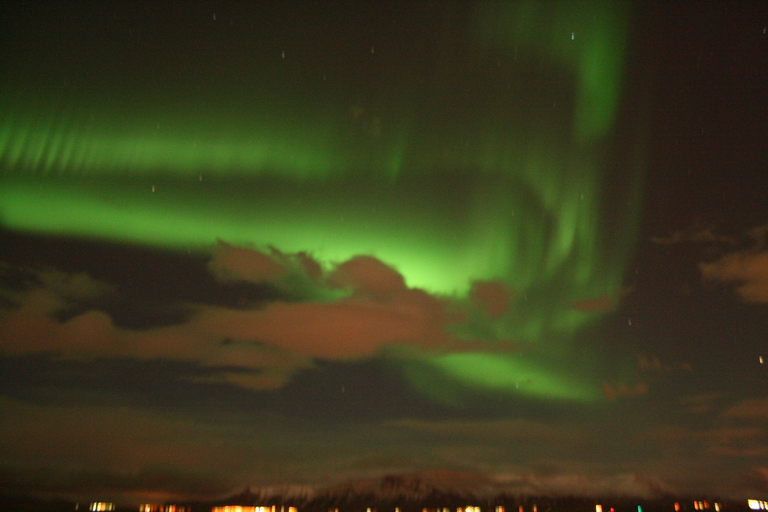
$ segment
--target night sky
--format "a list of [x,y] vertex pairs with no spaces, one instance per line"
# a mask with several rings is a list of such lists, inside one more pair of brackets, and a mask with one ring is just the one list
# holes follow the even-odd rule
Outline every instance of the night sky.
[[395,473],[441,473],[510,492],[657,495],[690,492],[738,499],[768,495],[768,4],[752,3],[476,2],[276,2],[211,2],[5,2],[0,13],[0,430],[0,492],[125,503],[214,498],[248,487],[312,488]]

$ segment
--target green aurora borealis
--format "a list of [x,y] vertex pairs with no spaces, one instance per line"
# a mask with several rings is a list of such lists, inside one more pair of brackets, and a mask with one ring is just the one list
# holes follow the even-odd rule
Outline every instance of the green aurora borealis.
[[[409,53],[408,42],[360,45],[361,37],[348,36],[355,64],[345,65],[320,47],[271,41],[234,79],[209,62],[178,76],[134,76],[142,59],[115,78],[103,78],[104,69],[65,72],[66,86],[49,77],[29,86],[45,69],[34,69],[3,86],[0,120],[0,222],[7,229],[110,240],[205,254],[217,242],[295,253],[306,251],[328,269],[357,255],[371,255],[400,272],[408,286],[464,303],[474,281],[501,282],[511,295],[510,306],[496,318],[468,306],[467,318],[451,328],[461,339],[480,340],[488,350],[459,352],[391,351],[414,387],[445,403],[458,403],[454,392],[424,384],[427,375],[479,392],[504,392],[576,401],[599,399],[599,383],[588,377],[600,364],[597,352],[579,360],[578,371],[569,363],[571,338],[618,302],[637,234],[643,167],[643,119],[621,120],[628,10],[624,4],[539,2],[485,3],[475,9],[470,26],[445,24],[426,50]],[[61,66],[77,71],[89,62],[85,61]],[[73,77],[95,85],[72,86]],[[119,58],[103,65],[119,67]]]

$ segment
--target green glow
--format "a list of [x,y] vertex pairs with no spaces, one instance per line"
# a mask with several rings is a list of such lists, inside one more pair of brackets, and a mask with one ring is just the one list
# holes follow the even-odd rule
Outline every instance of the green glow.
[[250,132],[245,137],[234,130],[230,133],[218,133],[214,130],[203,137],[196,136],[190,129],[177,128],[172,130],[140,128],[129,130],[108,126],[99,129],[83,127],[83,119],[40,119],[33,116],[20,114],[0,125],[0,160],[5,167],[44,174],[63,172],[79,174],[111,174],[115,172],[149,174],[158,172],[224,174],[235,172],[248,172],[253,169],[268,170],[295,177],[322,176],[346,165],[343,155],[331,158],[334,148],[326,130],[322,127],[315,132],[282,134],[267,130]]
[[613,126],[621,93],[623,58],[625,45],[628,4],[621,1],[569,2],[533,0],[523,0],[514,2],[498,1],[484,3],[478,11],[477,34],[486,44],[518,52],[521,48],[551,59],[577,76],[574,134],[580,141],[594,140],[607,134]]
[[[422,354],[416,367],[402,363],[413,386],[440,399],[427,377],[436,373],[471,388],[580,401],[594,400],[595,387],[565,376],[572,335],[602,316],[573,307],[582,300],[618,297],[637,233],[643,161],[641,129],[621,136],[637,141],[634,155],[623,156],[617,169],[611,145],[622,89],[626,11],[621,3],[521,2],[481,3],[465,50],[448,58],[471,64],[428,68],[404,62],[409,72],[384,84],[378,98],[359,104],[339,87],[315,83],[253,91],[230,100],[208,97],[192,101],[190,92],[153,97],[123,93],[124,103],[64,91],[45,99],[6,91],[0,102],[0,221],[7,228],[108,239],[193,251],[208,251],[218,238],[229,243],[311,253],[328,267],[362,253],[372,255],[401,271],[408,285],[464,300],[473,280],[500,280],[512,293],[512,305],[496,320],[469,304],[469,321],[452,327],[458,336],[492,345],[493,353]],[[504,354],[504,348],[522,343],[537,351],[541,361]],[[284,83],[276,73],[264,83]],[[546,358],[558,363],[547,371]]]
[[[397,362],[404,373],[419,392],[444,405],[460,407],[476,403],[499,403],[520,404],[519,399],[565,402],[596,403],[603,399],[600,375],[606,373],[593,361],[567,359],[555,360],[549,357],[525,353],[504,353],[470,352],[433,355],[416,352],[412,350],[395,348],[388,355]],[[494,398],[503,400],[498,402]]]
[[565,400],[593,401],[601,397],[600,389],[594,385],[589,385],[575,378],[553,373],[551,369],[542,368],[518,355],[504,355],[481,353],[461,353],[439,356],[433,360],[435,366],[445,372],[455,376],[466,385],[482,389],[489,389],[539,398],[553,398]]

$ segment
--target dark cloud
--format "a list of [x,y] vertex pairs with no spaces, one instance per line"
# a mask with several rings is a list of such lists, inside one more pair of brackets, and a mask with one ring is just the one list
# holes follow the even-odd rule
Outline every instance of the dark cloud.
[[[208,251],[166,251],[154,248],[66,237],[45,236],[15,232],[0,229],[0,256],[8,289],[22,291],[42,284],[40,276],[44,277],[51,286],[62,286],[56,282],[89,279],[108,294],[97,297],[93,295],[88,297],[80,296],[78,302],[112,310],[137,302],[146,304],[148,310],[154,305],[205,304],[240,307],[283,296],[271,284],[242,281],[220,282],[208,268],[215,247]],[[69,295],[72,302],[76,297]]]
[[108,283],[93,278],[85,272],[80,272],[75,274],[71,274],[52,269],[47,269],[38,272],[37,275],[38,280],[43,286],[66,299],[75,301],[88,300],[92,300],[115,292],[114,287]]
[[67,404],[75,406],[108,405],[138,406],[151,410],[197,412],[201,417],[212,416],[223,411],[249,408],[255,404],[268,408],[271,403],[267,396],[227,383],[224,376],[229,373],[249,371],[240,368],[204,366],[196,363],[158,359],[151,360],[120,358],[85,360],[62,359],[51,354],[0,358],[0,369],[5,377],[0,387],[0,394],[21,401],[40,404]]

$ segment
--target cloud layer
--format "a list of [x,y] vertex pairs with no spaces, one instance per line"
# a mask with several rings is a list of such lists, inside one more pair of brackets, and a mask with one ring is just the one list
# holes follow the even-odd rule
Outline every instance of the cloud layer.
[[[117,325],[102,304],[122,293],[117,287],[81,272],[74,274],[48,269],[32,269],[32,284],[16,290],[6,290],[5,297],[10,305],[0,319],[0,350],[7,355],[54,353],[69,358],[130,357],[144,359],[162,358],[195,362],[214,367],[237,368],[244,371],[228,374],[232,381],[249,387],[268,388],[284,385],[296,371],[311,364],[313,359],[350,360],[370,357],[386,346],[408,346],[426,350],[449,350],[462,342],[445,328],[462,318],[456,301],[431,295],[422,290],[408,287],[397,271],[372,256],[359,256],[325,269],[307,253],[284,254],[273,248],[269,253],[218,242],[207,265],[211,274],[224,285],[236,283],[269,287],[277,292],[259,296],[259,292],[237,308],[227,304],[173,303],[189,311],[185,318],[160,327],[132,329]],[[474,300],[492,316],[499,316],[509,302],[506,293],[498,284],[477,283]]]

